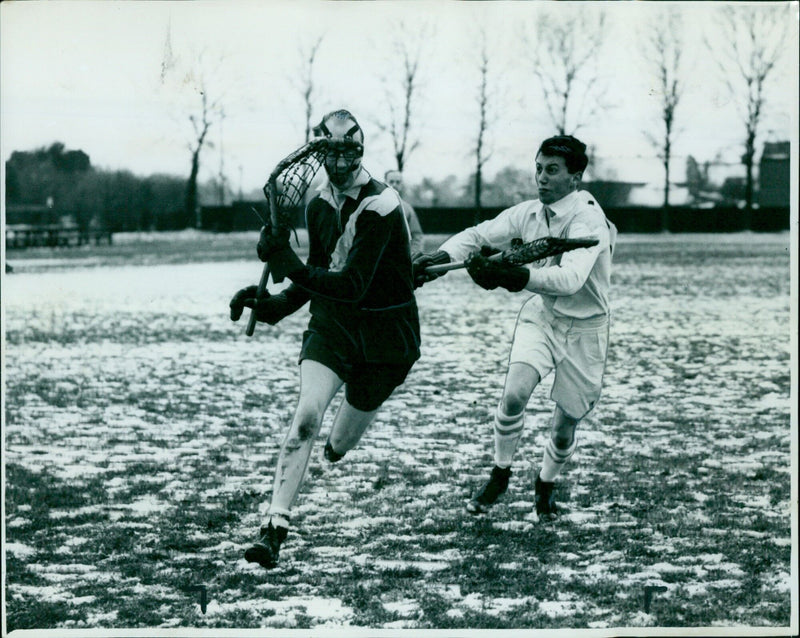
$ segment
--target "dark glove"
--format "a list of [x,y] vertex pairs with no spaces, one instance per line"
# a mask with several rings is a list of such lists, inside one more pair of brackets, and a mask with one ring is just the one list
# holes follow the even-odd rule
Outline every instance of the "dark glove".
[[233,321],[238,321],[242,314],[244,306],[255,310],[257,321],[274,325],[282,319],[292,313],[295,309],[288,301],[284,291],[274,296],[265,291],[263,296],[257,299],[257,285],[251,285],[237,292],[230,302],[230,316]]
[[277,233],[273,233],[271,226],[266,225],[261,228],[259,240],[257,246],[257,252],[259,259],[263,262],[269,261],[270,256],[282,250],[291,250],[289,243],[290,233],[288,228],[280,226],[278,228]]
[[415,289],[420,287],[426,283],[435,279],[442,275],[426,272],[426,268],[430,266],[449,263],[451,259],[449,254],[443,251],[438,251],[434,253],[422,253],[418,254],[412,258],[412,269]]
[[261,230],[257,250],[258,255],[261,261],[269,262],[271,274],[274,282],[279,283],[287,276],[305,267],[303,263],[291,247],[289,243],[290,232],[288,228],[279,226],[277,234],[273,234],[271,226],[263,226]]
[[522,290],[528,282],[530,275],[528,269],[522,266],[514,266],[495,261],[491,261],[487,258],[497,251],[485,246],[480,251],[470,256],[466,262],[466,269],[473,281],[484,289],[491,290],[502,287],[512,292],[516,292]]

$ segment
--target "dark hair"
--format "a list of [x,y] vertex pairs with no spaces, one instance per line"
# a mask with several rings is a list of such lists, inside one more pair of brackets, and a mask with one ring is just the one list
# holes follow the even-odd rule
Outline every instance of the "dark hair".
[[588,164],[588,157],[586,153],[586,145],[576,138],[570,135],[557,135],[549,138],[543,141],[537,153],[549,156],[559,156],[564,158],[567,170],[571,173],[581,172],[584,171]]

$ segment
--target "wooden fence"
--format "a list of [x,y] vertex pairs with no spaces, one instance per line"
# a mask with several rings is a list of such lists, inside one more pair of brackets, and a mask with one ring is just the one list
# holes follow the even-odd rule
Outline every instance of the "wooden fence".
[[112,241],[112,232],[102,229],[81,229],[75,226],[14,224],[5,227],[5,240],[7,249],[21,249],[31,247],[64,247],[106,243],[110,245]]

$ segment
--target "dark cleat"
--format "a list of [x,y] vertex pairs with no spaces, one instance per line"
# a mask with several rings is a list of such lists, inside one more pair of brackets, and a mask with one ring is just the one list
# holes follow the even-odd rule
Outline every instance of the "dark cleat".
[[541,480],[539,475],[537,474],[535,482],[535,509],[536,515],[539,520],[549,521],[555,519],[558,513],[558,509],[553,494],[554,483]]
[[487,512],[500,496],[506,492],[511,474],[511,468],[502,468],[495,466],[492,471],[489,479],[473,497],[466,506],[467,511],[472,514],[479,514]]
[[338,461],[344,457],[344,453],[340,454],[334,451],[330,442],[331,441],[327,441],[324,450],[324,456],[329,462],[334,463]]
[[245,558],[248,562],[254,562],[259,564],[266,569],[272,569],[277,566],[277,562],[280,546],[287,536],[288,529],[284,527],[274,527],[270,521],[267,527],[260,528],[260,539],[247,549],[244,554]]

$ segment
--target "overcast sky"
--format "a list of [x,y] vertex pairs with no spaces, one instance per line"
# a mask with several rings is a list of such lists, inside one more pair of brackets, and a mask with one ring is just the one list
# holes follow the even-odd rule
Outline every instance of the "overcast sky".
[[[300,65],[299,49],[324,35],[315,72],[315,119],[335,107],[348,107],[358,116],[367,135],[366,165],[375,175],[394,165],[389,140],[374,123],[388,112],[381,80],[397,69],[390,45],[400,19],[415,29],[432,28],[422,65],[416,131],[422,143],[407,161],[407,181],[470,174],[474,161],[470,154],[476,133],[476,24],[486,25],[493,46],[490,50],[499,114],[489,133],[494,153],[486,169],[489,174],[508,164],[529,168],[537,144],[553,130],[537,101],[537,88],[519,31],[543,8],[567,11],[569,3],[539,2],[246,2],[230,0],[223,2],[21,2],[0,4],[0,24],[3,161],[15,150],[30,150],[59,141],[88,153],[95,167],[130,170],[141,176],[159,172],[188,176],[192,135],[188,117],[199,105],[197,77],[204,75],[210,100],[220,99],[226,119],[213,125],[209,135],[215,146],[203,152],[201,179],[207,179],[222,166],[234,190],[260,188],[275,162],[304,141],[303,101],[291,80]],[[576,132],[593,147],[604,165],[626,179],[652,179],[655,156],[642,131],[658,127],[658,101],[652,96],[653,80],[645,71],[636,49],[640,28],[665,2],[578,3],[586,13],[603,9],[608,17],[606,46],[598,53],[599,79],[608,84],[607,99],[614,104]],[[677,170],[682,173],[686,153],[704,162],[719,155],[732,162],[742,153],[743,128],[700,38],[717,39],[721,3],[681,2],[686,29],[687,88],[678,115]],[[797,3],[758,3],[762,11],[784,10],[793,28],[785,57],[770,88],[761,139],[789,139],[797,125]]]

